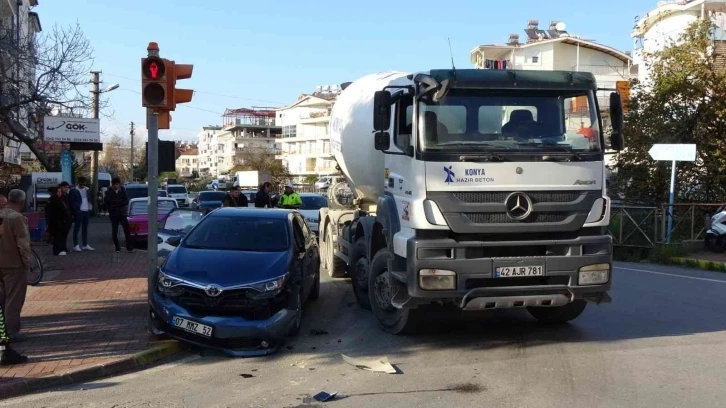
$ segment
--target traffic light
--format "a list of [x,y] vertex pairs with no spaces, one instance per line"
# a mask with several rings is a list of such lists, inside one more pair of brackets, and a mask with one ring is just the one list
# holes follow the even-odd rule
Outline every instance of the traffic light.
[[168,95],[167,91],[168,87],[167,68],[168,61],[156,56],[142,58],[142,106],[149,108],[166,109],[169,103]]
[[166,110],[170,111],[174,111],[177,104],[186,103],[191,102],[194,91],[189,89],[177,89],[176,84],[177,80],[192,78],[193,65],[189,64],[176,64],[175,61],[167,61],[167,67],[169,68],[167,71],[167,87],[170,95]]

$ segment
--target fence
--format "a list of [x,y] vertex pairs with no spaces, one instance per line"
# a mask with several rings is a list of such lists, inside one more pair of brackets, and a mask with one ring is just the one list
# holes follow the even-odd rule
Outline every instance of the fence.
[[[610,223],[608,228],[615,246],[626,247],[652,248],[657,245],[666,241],[667,223],[670,216],[670,204],[664,204],[657,206],[633,206],[613,204],[611,213]],[[707,223],[710,218],[722,205],[708,203],[710,204],[673,204],[673,213],[671,242],[703,240]]]

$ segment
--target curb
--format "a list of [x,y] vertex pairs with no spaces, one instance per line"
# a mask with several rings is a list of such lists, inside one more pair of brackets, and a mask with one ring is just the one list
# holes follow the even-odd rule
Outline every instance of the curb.
[[167,341],[161,344],[122,359],[104,364],[92,366],[75,371],[55,374],[43,377],[12,380],[5,383],[0,383],[0,400],[15,397],[43,389],[97,380],[147,365],[187,349],[182,343],[175,341]]
[[726,263],[722,262],[690,258],[678,257],[674,257],[669,260],[674,264],[682,266],[700,269],[705,271],[725,273],[726,271]]

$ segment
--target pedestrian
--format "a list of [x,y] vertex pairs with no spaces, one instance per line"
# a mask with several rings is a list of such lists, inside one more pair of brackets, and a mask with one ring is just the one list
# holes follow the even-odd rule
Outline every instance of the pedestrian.
[[104,194],[106,190],[105,186],[101,191],[98,192],[97,199],[97,207],[100,215],[104,215],[106,214],[106,210],[104,202]]
[[[21,364],[27,361],[27,357],[20,354],[11,348],[9,342],[9,338],[7,334],[4,311],[1,305],[0,307],[0,365],[6,366],[9,365]],[[4,218],[0,218],[0,238],[2,238],[4,234],[3,222]],[[5,203],[7,203],[7,199],[3,196],[5,199]]]
[[269,182],[265,182],[265,183],[261,185],[255,197],[255,208],[271,208],[273,207],[270,195],[269,193],[273,185]]
[[289,208],[293,209],[302,206],[302,201],[300,196],[294,191],[291,183],[286,183],[284,193],[280,196],[279,201],[279,206],[285,208]]
[[70,217],[70,209],[62,199],[62,191],[58,188],[48,188],[50,196],[45,212],[46,216],[46,222],[47,228],[52,240],[53,248],[53,254],[57,256],[66,256],[68,251],[66,245],[66,232],[70,228],[67,224]]
[[129,199],[126,190],[121,185],[120,179],[116,177],[112,179],[112,187],[106,192],[105,201],[112,227],[112,238],[116,252],[120,252],[121,248],[118,239],[118,228],[121,224],[125,237],[125,243],[128,252],[133,252],[133,242],[130,234],[128,220],[128,209]]
[[233,186],[230,190],[225,196],[222,202],[222,207],[248,207],[248,200],[246,196],[241,194],[239,186]]
[[7,196],[8,203],[0,212],[0,218],[3,218],[3,227],[4,233],[0,240],[0,285],[0,305],[3,309],[6,326],[7,334],[12,341],[22,341],[20,334],[21,326],[20,315],[26,298],[27,282],[27,275],[30,268],[31,246],[27,218],[21,213],[25,209],[26,199],[25,191],[18,189],[12,189]]
[[[70,197],[73,208],[74,220],[73,242],[74,246],[73,250],[76,252],[89,251],[95,251],[88,243],[88,228],[90,213],[93,207],[90,189],[86,185],[86,178],[81,176],[77,179],[78,183],[76,187],[70,191]],[[78,234],[80,229],[81,233],[83,246],[79,245]]]
[[67,230],[66,230],[63,238],[63,242],[67,242],[67,237],[74,223],[74,216],[72,203],[70,197],[70,184],[64,181],[57,186],[62,193],[60,197],[61,201],[70,209],[66,222]]
[[7,197],[1,194],[0,195],[0,209],[4,208],[7,204]]

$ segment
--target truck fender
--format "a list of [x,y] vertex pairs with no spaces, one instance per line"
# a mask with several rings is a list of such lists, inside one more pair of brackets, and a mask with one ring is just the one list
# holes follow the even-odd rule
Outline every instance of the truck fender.
[[363,237],[367,247],[369,247],[372,234],[375,226],[376,220],[374,217],[358,217],[351,225],[350,242],[354,244],[359,238]]
[[392,195],[386,193],[378,199],[377,206],[376,219],[369,245],[369,258],[370,260],[377,251],[385,247],[393,254],[393,236],[401,230],[400,221],[396,204]]

